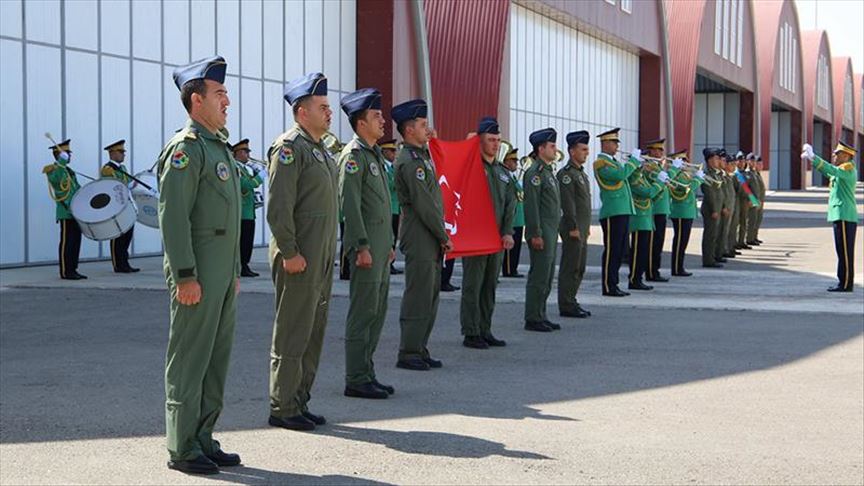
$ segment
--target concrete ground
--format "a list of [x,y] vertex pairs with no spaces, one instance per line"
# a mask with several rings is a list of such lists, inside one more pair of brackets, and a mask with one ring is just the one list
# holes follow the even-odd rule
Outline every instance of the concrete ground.
[[[397,394],[385,401],[366,401],[342,397],[344,321],[348,303],[347,283],[336,281],[330,322],[311,409],[327,416],[330,423],[309,434],[267,427],[267,372],[273,312],[269,278],[244,279],[224,412],[216,430],[226,450],[241,452],[245,465],[208,478],[187,476],[165,469],[163,368],[167,331],[167,299],[158,258],[135,259],[142,273],[116,276],[105,261],[81,266],[89,281],[58,281],[55,267],[0,270],[0,484],[114,483],[179,484],[480,484],[665,483],[688,484],[864,484],[864,308],[861,233],[857,241],[855,293],[831,295],[823,290],[834,282],[835,260],[830,226],[824,221],[825,190],[773,194],[760,238],[767,243],[735,259],[722,270],[701,269],[698,257],[701,229],[694,228],[687,264],[695,276],[657,285],[656,290],[617,300],[599,296],[600,228],[592,229],[588,276],[579,299],[594,315],[588,320],[557,319],[554,294],[549,311],[565,329],[546,336],[522,331],[524,279],[502,279],[494,323],[495,334],[509,343],[505,349],[472,350],[462,347],[458,321],[458,294],[444,294],[430,348],[446,367],[428,372],[397,371],[398,309],[405,280],[393,278],[388,318],[376,358],[379,380],[396,386]],[[254,267],[266,274],[265,255],[257,250]]]

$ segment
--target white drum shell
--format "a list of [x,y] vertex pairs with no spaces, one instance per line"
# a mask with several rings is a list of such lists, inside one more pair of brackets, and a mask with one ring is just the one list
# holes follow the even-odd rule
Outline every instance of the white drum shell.
[[136,209],[131,199],[129,189],[119,181],[111,179],[101,179],[89,183],[82,187],[73,197],[70,204],[70,209],[84,236],[92,240],[101,241],[113,239],[121,235],[133,227],[136,220]]

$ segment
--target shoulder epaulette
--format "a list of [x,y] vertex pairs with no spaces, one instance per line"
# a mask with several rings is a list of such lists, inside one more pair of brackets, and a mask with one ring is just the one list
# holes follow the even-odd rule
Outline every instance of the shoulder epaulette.
[[197,129],[193,127],[188,127],[190,128],[185,129],[183,133],[183,136],[184,140],[197,140],[198,135],[198,131]]
[[42,170],[43,174],[47,174],[54,171],[56,169],[56,165],[52,163],[52,164],[45,165]]
[[855,165],[851,162],[847,162],[842,164],[838,167],[842,170],[849,171],[854,170]]

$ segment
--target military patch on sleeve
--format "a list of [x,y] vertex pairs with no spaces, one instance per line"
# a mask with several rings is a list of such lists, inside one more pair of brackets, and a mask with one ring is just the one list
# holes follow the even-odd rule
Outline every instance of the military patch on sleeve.
[[348,160],[345,165],[345,169],[346,173],[350,174],[354,174],[358,172],[359,170],[359,166],[356,161],[352,158],[353,159],[348,159]]
[[572,181],[572,180],[569,175],[567,175],[565,174],[562,178],[561,182],[566,185],[570,184]]
[[279,159],[280,164],[285,165],[289,165],[293,163],[294,159],[293,151],[288,145],[283,145],[283,146],[280,152]]
[[172,168],[180,170],[184,169],[188,166],[189,160],[188,155],[184,152],[179,150],[174,152],[172,156],[171,163]]
[[216,167],[216,173],[218,178],[223,181],[227,181],[230,177],[230,172],[227,165],[223,162],[219,162]]
[[426,173],[425,171],[422,167],[418,167],[416,170],[416,178],[421,181],[425,181],[426,177]]
[[317,148],[313,148],[313,154],[316,159],[320,162],[324,162],[324,156],[322,152]]
[[510,179],[509,176],[503,173],[499,173],[498,176],[499,180],[500,180],[505,183],[508,184],[510,183]]
[[534,186],[540,186],[542,181],[539,175],[534,175],[530,180],[531,184]]
[[375,162],[372,162],[369,167],[371,174],[375,177],[379,177],[380,173],[378,166]]

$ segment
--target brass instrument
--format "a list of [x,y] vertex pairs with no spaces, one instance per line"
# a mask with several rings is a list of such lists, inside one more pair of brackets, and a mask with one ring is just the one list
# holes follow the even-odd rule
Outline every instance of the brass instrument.
[[556,150],[556,155],[555,162],[558,163],[565,159],[565,155],[563,151],[559,149]]
[[503,161],[506,156],[513,148],[512,144],[506,140],[502,140],[497,154],[497,160]]
[[328,131],[322,136],[321,141],[325,148],[331,155],[336,156],[340,153],[344,145],[338,138],[336,135]]

